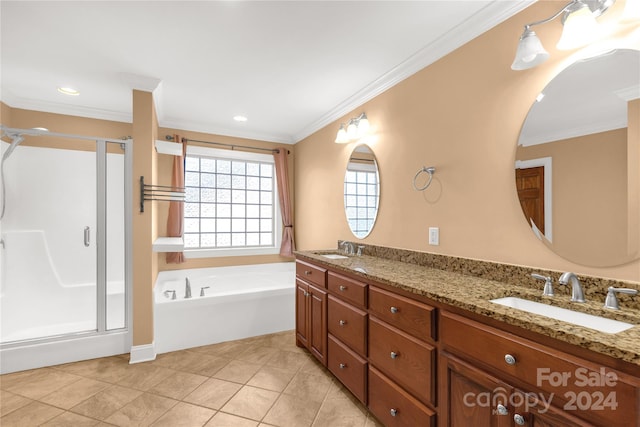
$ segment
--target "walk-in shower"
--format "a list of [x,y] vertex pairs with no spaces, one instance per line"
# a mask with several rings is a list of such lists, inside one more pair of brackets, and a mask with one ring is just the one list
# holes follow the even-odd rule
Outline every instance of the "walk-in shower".
[[130,140],[117,140],[2,127],[2,215],[0,222],[0,370],[4,373],[44,365],[128,352],[130,345],[128,329],[129,285],[128,260],[129,247],[131,151]]

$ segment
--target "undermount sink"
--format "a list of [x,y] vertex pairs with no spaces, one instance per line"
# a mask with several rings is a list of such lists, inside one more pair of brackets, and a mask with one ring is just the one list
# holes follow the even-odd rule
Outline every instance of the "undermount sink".
[[345,259],[349,257],[343,255],[337,254],[321,254],[321,256],[322,256],[329,259]]
[[628,323],[588,314],[532,301],[516,297],[504,297],[490,300],[490,302],[527,312],[551,318],[607,333],[614,334],[624,331],[633,327],[634,325]]

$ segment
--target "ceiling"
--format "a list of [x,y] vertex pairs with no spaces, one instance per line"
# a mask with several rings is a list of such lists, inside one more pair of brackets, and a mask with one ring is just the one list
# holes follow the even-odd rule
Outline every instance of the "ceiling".
[[[293,144],[343,116],[375,96],[528,6],[533,0],[518,1],[484,0],[462,1],[99,1],[4,1],[0,2],[1,21],[0,99],[11,107],[127,122],[132,120],[132,88],[154,91],[159,126]],[[61,86],[71,86],[80,92],[79,96],[63,95],[56,90]],[[249,119],[242,123],[232,120],[237,114]]]

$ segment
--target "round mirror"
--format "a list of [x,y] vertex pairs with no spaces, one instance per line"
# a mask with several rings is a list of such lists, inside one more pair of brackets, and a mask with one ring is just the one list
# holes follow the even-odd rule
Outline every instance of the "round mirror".
[[640,231],[640,50],[621,49],[574,63],[556,76],[539,95],[530,110],[521,131],[516,152],[516,190],[526,219],[536,235],[558,255],[573,262],[594,267],[616,266],[639,258]]
[[377,216],[380,194],[379,173],[375,156],[372,150],[366,145],[358,145],[353,151],[348,161],[344,181],[344,202],[346,217],[350,228],[355,237],[362,239],[369,235],[374,225]]

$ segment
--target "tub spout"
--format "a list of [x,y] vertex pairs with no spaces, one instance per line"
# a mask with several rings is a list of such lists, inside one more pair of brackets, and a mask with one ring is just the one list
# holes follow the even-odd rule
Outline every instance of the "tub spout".
[[190,282],[188,278],[186,278],[185,289],[185,295],[184,297],[185,299],[193,297],[192,296],[191,291],[191,287]]

